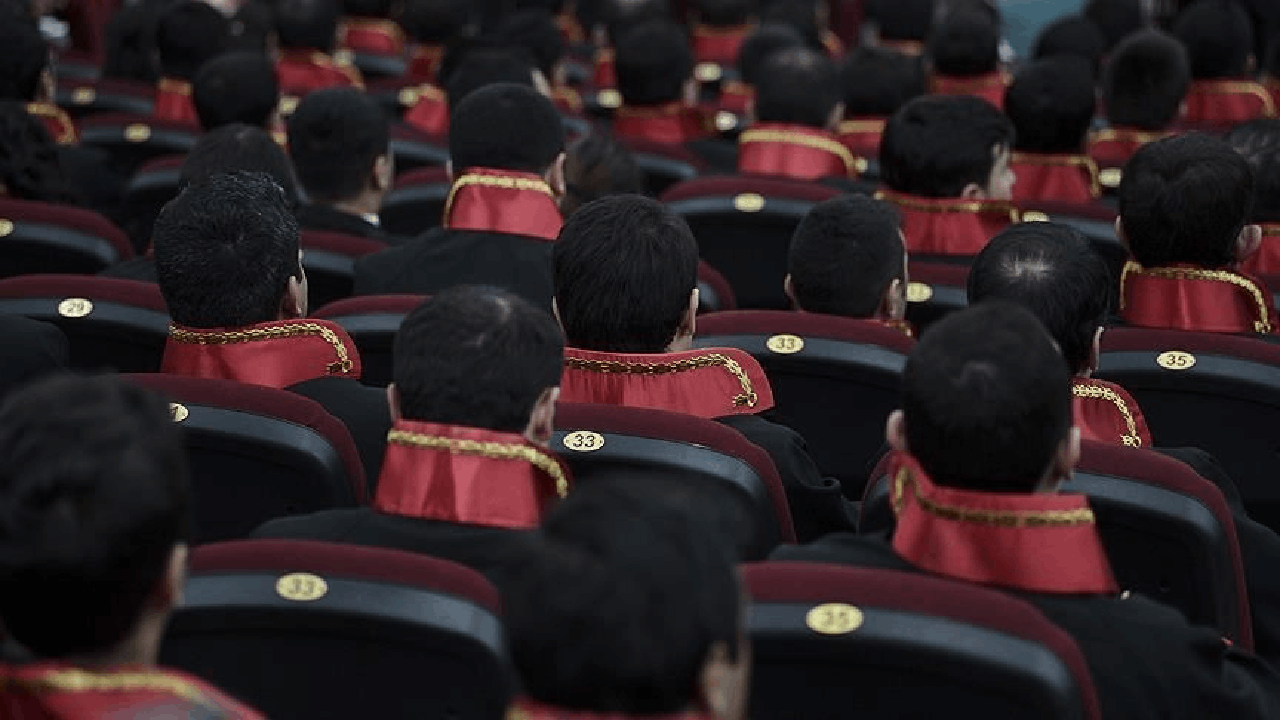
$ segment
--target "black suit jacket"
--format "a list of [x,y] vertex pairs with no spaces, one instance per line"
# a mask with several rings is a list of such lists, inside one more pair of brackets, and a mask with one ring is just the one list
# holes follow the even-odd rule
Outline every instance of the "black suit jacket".
[[370,496],[374,494],[385,451],[387,434],[391,427],[391,417],[385,389],[366,386],[351,378],[331,377],[321,377],[292,385],[286,389],[315,401],[346,425],[354,441],[366,474],[366,481]]
[[70,360],[68,339],[56,325],[19,316],[0,316],[0,371],[0,398],[24,385],[47,375],[67,368]]
[[360,216],[345,212],[326,205],[313,203],[300,206],[295,213],[301,229],[338,233],[368,238],[394,245],[402,243],[403,238],[385,233],[382,228],[367,221]]

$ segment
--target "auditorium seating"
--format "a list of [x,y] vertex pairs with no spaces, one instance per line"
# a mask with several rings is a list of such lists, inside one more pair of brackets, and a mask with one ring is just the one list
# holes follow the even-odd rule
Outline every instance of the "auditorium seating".
[[133,249],[123,232],[103,216],[90,210],[59,204],[9,198],[0,194],[0,278],[35,273],[96,273],[115,263],[133,256]]
[[80,78],[71,78],[64,80],[60,78],[55,91],[55,103],[75,119],[102,113],[126,113],[141,116],[149,116],[154,112],[155,86],[140,82],[107,78],[95,80]]
[[359,350],[362,366],[361,380],[364,384],[384,387],[392,381],[394,337],[404,317],[427,298],[422,295],[400,294],[361,296],[338,300],[319,308],[309,315],[313,318],[330,320],[342,326],[353,339]]
[[393,187],[385,196],[379,215],[383,227],[388,233],[404,237],[412,237],[440,225],[451,185],[448,172],[441,166],[415,168],[398,176]]
[[145,253],[149,246],[154,222],[164,205],[178,195],[181,170],[186,159],[186,155],[166,155],[147,161],[138,169],[125,187],[120,214],[122,224],[132,243],[135,252],[139,254]]
[[303,265],[308,278],[309,307],[319,307],[333,301],[349,297],[352,291],[354,272],[354,263],[357,258],[385,249],[388,245],[378,240],[339,233],[303,229],[300,235],[300,242],[303,253]]
[[705,163],[700,157],[683,146],[629,138],[622,141],[641,170],[646,194],[656,198],[673,185],[696,178],[705,168]]
[[737,308],[737,302],[732,288],[727,279],[718,271],[704,261],[700,260],[697,267],[697,276],[699,295],[699,302],[698,313],[704,313],[733,310]]
[[967,284],[970,258],[928,258],[913,256],[909,259],[906,318],[919,333],[923,333],[931,324],[941,319],[951,312],[967,306]]
[[99,148],[108,154],[113,168],[130,176],[147,161],[161,156],[187,153],[195,145],[201,128],[187,123],[161,120],[145,115],[122,113],[108,113],[84,118],[79,124],[81,145]]
[[435,138],[406,125],[397,123],[392,125],[390,133],[391,137],[390,143],[394,158],[397,173],[403,173],[419,167],[442,167],[448,162],[448,147],[439,143],[441,138]]

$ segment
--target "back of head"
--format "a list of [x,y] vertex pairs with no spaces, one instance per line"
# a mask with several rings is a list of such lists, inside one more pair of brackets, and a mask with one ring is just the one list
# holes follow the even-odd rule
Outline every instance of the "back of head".
[[404,319],[394,341],[393,377],[401,416],[410,420],[475,427],[508,432],[524,432],[538,398],[547,389],[559,386],[563,360],[563,338],[552,316],[522,299],[497,288],[455,285],[426,300]]
[[834,63],[824,55],[806,48],[792,48],[775,52],[766,62],[756,83],[755,110],[758,121],[796,124],[819,128],[827,126],[840,99],[839,77]]
[[605,23],[609,42],[616,47],[623,35],[635,27],[656,20],[670,20],[672,16],[668,0],[599,0],[601,20]]
[[406,34],[414,42],[426,44],[441,45],[461,35],[473,19],[469,0],[406,0],[400,19],[400,23]]
[[0,196],[48,202],[75,203],[76,196],[60,164],[57,147],[40,121],[27,112],[25,102],[14,100],[0,100]]
[[36,100],[40,88],[41,74],[49,66],[49,54],[44,40],[35,24],[14,19],[0,23],[0,99],[29,101]]
[[901,218],[893,205],[862,195],[849,194],[827,200],[815,206],[799,224],[792,238],[788,255],[788,266],[794,298],[800,309],[810,312],[858,318],[874,317],[892,280],[905,281],[905,250],[900,232]]
[[761,20],[772,23],[781,23],[789,25],[803,37],[807,46],[818,51],[823,51],[822,32],[824,28],[819,27],[818,16],[818,0],[767,0],[761,10]]
[[1066,363],[1043,326],[1026,308],[1011,302],[994,299],[951,314],[925,332],[904,366],[902,407],[908,450],[937,484],[978,491],[1031,492],[1036,488],[1072,425],[1070,378]]
[[1079,373],[1088,369],[1091,363],[1092,345],[1097,329],[1104,324],[1114,283],[1105,264],[1080,232],[1069,226],[1056,223],[1036,222],[1012,225],[990,241],[973,261],[968,281],[968,298],[971,305],[992,300],[1007,300],[1024,306],[1034,314],[1057,343],[1072,372]]
[[804,38],[790,25],[779,23],[764,23],[749,35],[740,47],[737,61],[740,77],[745,84],[753,86],[758,82],[765,62],[775,53],[781,50],[806,46]]
[[465,53],[454,66],[447,68],[448,73],[445,77],[445,90],[451,107],[455,107],[477,89],[499,83],[516,84],[534,88],[532,61],[525,55],[501,49],[483,47],[473,49]]
[[564,40],[552,14],[541,10],[524,10],[508,15],[497,31],[497,35],[506,46],[520,49],[529,57],[548,80],[553,78],[557,66],[565,51]]
[[237,172],[198,177],[161,211],[154,226],[152,239],[158,282],[174,323],[192,328],[234,328],[278,319],[290,277],[303,278],[299,262],[299,230],[286,193],[271,177],[263,173]]
[[894,191],[935,198],[959,197],[966,186],[972,183],[987,187],[999,148],[1010,146],[1014,139],[1013,127],[1007,117],[985,100],[970,96],[925,96],[914,99],[894,114],[886,125],[880,147],[880,163],[883,181]]
[[205,63],[195,75],[192,84],[192,98],[202,127],[207,131],[232,123],[242,123],[267,129],[279,100],[279,87],[271,61],[263,54],[245,52],[224,54]]
[[311,92],[304,97],[288,120],[289,153],[300,183],[312,200],[320,202],[336,202],[357,197],[366,186],[378,157],[389,154],[389,123],[379,104],[368,95],[356,88],[334,87]]
[[1255,188],[1252,208],[1249,221],[1257,223],[1280,223],[1280,118],[1262,118],[1238,126],[1227,135],[1226,140],[1235,150],[1243,156],[1253,169],[1255,177]]
[[544,545],[504,586],[504,623],[515,666],[522,678],[524,691],[534,700],[567,708],[612,714],[650,716],[679,713],[700,705],[700,671],[718,645],[737,659],[744,617],[730,549],[694,518],[658,501],[627,490],[617,483],[582,486],[556,507],[543,522]]
[[930,34],[932,20],[935,14],[935,0],[868,0],[866,13],[868,18],[877,25],[879,37],[883,40],[924,42]]
[[1190,67],[1185,49],[1178,41],[1163,33],[1153,30],[1138,33],[1128,38],[1115,48],[1104,71],[1102,94],[1108,120],[1113,125],[1154,131],[1163,130],[1176,119],[1190,83]]
[[909,57],[895,51],[876,47],[863,47],[853,51],[848,55],[840,69],[841,84],[846,116],[853,117],[864,116],[889,117],[908,101],[926,92],[926,80],[922,63],[917,58]]
[[1196,79],[1238,78],[1246,75],[1253,48],[1253,29],[1248,15],[1238,0],[1198,0],[1181,11],[1172,29],[1173,35],[1186,47],[1192,77]]
[[662,353],[678,332],[697,281],[698,246],[686,222],[668,208],[651,199],[636,195],[621,195],[602,198],[579,208],[566,222],[553,249],[556,308],[570,346],[608,352]]
[[988,14],[965,7],[946,14],[933,29],[929,37],[927,51],[935,72],[940,75],[954,77],[964,77],[977,76],[995,72],[999,63],[999,27]]
[[1094,23],[1082,17],[1070,16],[1055,21],[1043,29],[1037,39],[1032,55],[1033,59],[1042,59],[1064,55],[1081,58],[1088,61],[1095,74],[1099,72],[1107,48],[1106,39]]
[[336,41],[336,32],[341,13],[341,9],[337,0],[279,0],[276,9],[276,30],[279,46],[284,49],[314,50],[327,53],[332,52]]
[[[164,5],[159,2],[146,0],[136,4],[124,4],[113,14],[105,29],[105,57],[102,69],[102,77],[129,80],[150,83],[158,78],[155,41],[155,24]],[[0,43],[0,47],[7,47],[9,43]]]
[[199,0],[182,0],[167,8],[157,20],[155,40],[161,72],[165,76],[190,80],[203,64],[225,51],[230,39],[230,26],[225,16],[206,2]]
[[561,202],[561,212],[568,217],[580,206],[605,196],[623,194],[641,194],[643,190],[643,175],[637,163],[625,146],[608,135],[600,133],[591,133],[573,142],[566,152],[565,169],[566,193]]
[[1078,153],[1083,149],[1094,114],[1096,99],[1091,70],[1087,62],[1075,57],[1058,57],[1033,62],[1023,67],[1005,93],[1004,111],[1015,127],[1016,149],[1029,152],[1054,153]]
[[1249,213],[1254,187],[1253,172],[1247,161],[1222,140],[1198,132],[1146,144],[1126,165],[1118,192],[1120,217],[1128,247],[1135,260],[1147,268],[1187,263],[1206,268],[1228,267],[1236,261],[1236,242]]
[[694,63],[689,41],[681,27],[668,20],[652,20],[624,31],[615,48],[615,65],[619,92],[627,106],[653,106],[680,100],[687,80],[691,77]]
[[703,23],[710,26],[726,28],[742,25],[750,21],[754,13],[756,3],[752,0],[696,0],[692,4],[697,11],[698,19]]
[[180,433],[162,400],[111,375],[90,378],[60,377],[39,382],[11,395],[0,409],[0,611],[7,633],[38,657],[110,654],[130,635],[169,568],[171,552],[188,539],[190,497],[187,462]]
[[560,116],[550,101],[531,88],[509,83],[498,83],[477,90],[466,97],[452,112],[449,139],[450,158],[455,175],[469,168],[482,167],[537,173],[544,173],[564,149],[564,131]]
[[267,174],[283,189],[291,205],[298,200],[297,182],[289,158],[271,136],[258,127],[234,123],[203,134],[184,160],[179,178],[179,187],[185,187],[197,179],[219,174],[242,171]]
[[1146,26],[1147,20],[1142,0],[1089,0],[1084,7],[1083,15],[1096,26],[1103,35],[1108,50],[1112,49],[1125,38]]
[[363,18],[389,18],[396,3],[391,0],[342,0],[342,9],[345,16]]

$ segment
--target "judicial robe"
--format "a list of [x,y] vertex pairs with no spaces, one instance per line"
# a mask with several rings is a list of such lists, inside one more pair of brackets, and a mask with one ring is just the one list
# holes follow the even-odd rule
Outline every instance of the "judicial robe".
[[342,21],[338,31],[338,45],[350,51],[380,56],[398,57],[404,54],[405,40],[404,34],[398,23],[391,20],[379,18],[362,18],[352,17]]
[[999,109],[1003,109],[1004,95],[1011,79],[1006,72],[999,71],[982,75],[967,77],[959,77],[936,75],[930,80],[930,90],[931,94],[956,96],[971,95],[986,100]]
[[970,200],[958,198],[928,198],[883,190],[876,196],[897,206],[902,216],[907,248],[909,254],[972,256],[978,254],[991,238],[1019,219],[1018,211],[1011,203],[997,200]]
[[1018,202],[1048,200],[1081,203],[1089,203],[1101,196],[1101,185],[1097,165],[1089,156],[1074,154],[1049,154],[1014,152],[1009,165],[1018,178],[1013,188],[1013,201]]
[[800,180],[816,180],[824,178],[856,178],[859,172],[855,158],[833,133],[823,129],[785,123],[757,123],[740,135],[738,147],[738,173],[744,175],[758,175]]
[[1186,109],[1182,120],[1187,123],[1232,126],[1255,119],[1276,117],[1276,106],[1266,87],[1251,80],[1235,79],[1193,80],[1184,99]]
[[312,91],[334,86],[363,88],[364,84],[358,69],[351,65],[341,63],[325,53],[307,49],[282,50],[276,64],[276,72],[281,94],[292,96],[301,97]]
[[1280,223],[1264,223],[1260,226],[1262,230],[1262,241],[1258,250],[1240,263],[1240,267],[1243,272],[1252,275],[1280,275]]
[[1099,168],[1100,179],[1104,187],[1114,190],[1119,185],[1123,167],[1143,145],[1170,136],[1170,133],[1161,131],[1149,131],[1136,128],[1122,127],[1108,127],[1098,131],[1091,136],[1087,153]]
[[402,240],[383,231],[380,225],[375,224],[358,215],[340,210],[328,205],[317,203],[309,203],[301,205],[295,212],[301,229],[338,233],[368,238],[389,244],[399,244]]
[[1130,260],[1122,272],[1120,283],[1120,317],[1127,324],[1139,327],[1253,335],[1268,335],[1275,332],[1276,314],[1271,295],[1260,281],[1243,273],[1224,269],[1210,269],[1188,266],[1145,268]]
[[78,135],[74,123],[66,113],[59,107],[51,103],[43,102],[30,102],[25,105],[28,114],[40,121],[53,141],[60,145],[66,145],[75,144],[78,140]]
[[195,126],[199,126],[199,119],[192,97],[192,87],[190,82],[172,77],[163,77],[157,82],[153,115],[156,119],[189,123]]
[[1150,432],[1138,404],[1124,388],[1114,383],[1092,378],[1074,378],[1072,382],[1072,405],[1074,422],[1080,429],[1082,439],[1092,440],[1131,447],[1151,447],[1152,443]]
[[166,718],[198,718],[202,720],[262,720],[264,716],[194,676],[161,667],[123,666],[105,670],[83,668],[57,661],[44,661],[25,664],[0,664],[0,717],[13,720],[83,720]]
[[880,142],[887,119],[882,117],[862,117],[847,119],[841,122],[837,130],[838,139],[856,158],[860,158],[864,163],[869,161],[878,159]]

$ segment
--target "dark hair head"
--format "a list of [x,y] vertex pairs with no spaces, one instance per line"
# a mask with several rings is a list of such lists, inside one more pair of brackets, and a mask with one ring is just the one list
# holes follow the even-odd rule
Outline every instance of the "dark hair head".
[[378,157],[389,154],[389,123],[379,104],[370,96],[355,88],[335,87],[314,91],[304,97],[288,120],[289,153],[299,180],[312,201],[335,202],[357,197],[366,186]]
[[365,18],[389,18],[393,8],[393,0],[342,0],[343,12],[346,16]]
[[694,61],[689,42],[682,28],[669,20],[653,20],[641,24],[624,32],[616,47],[615,61],[618,89],[625,103],[632,106],[654,106],[681,99],[685,82],[692,76]]
[[41,122],[27,113],[25,101],[3,100],[0,104],[0,195],[19,199],[63,203],[75,203],[76,195],[61,166],[57,148]]
[[527,301],[497,288],[456,285],[435,295],[414,309],[403,321],[394,341],[393,377],[402,416],[407,419],[519,433],[525,430],[538,398],[546,389],[559,386],[563,363],[564,340],[552,316]]
[[467,0],[406,0],[400,20],[400,24],[409,38],[415,42],[429,44],[443,44],[461,35],[473,19],[471,3]]
[[807,48],[791,48],[776,52],[767,60],[755,85],[755,110],[759,122],[789,123],[819,128],[826,127],[840,99],[839,77],[835,65],[827,56]]
[[1086,62],[1076,57],[1056,57],[1033,62],[1023,67],[1005,93],[1004,110],[1015,128],[1016,149],[1029,152],[1054,153],[1078,153],[1083,149],[1096,107],[1096,98],[1091,70]]
[[900,232],[901,220],[899,213],[891,204],[860,195],[849,194],[827,200],[813,207],[799,224],[792,238],[788,255],[788,265],[794,297],[799,308],[805,311],[858,318],[872,317],[879,310],[886,291],[894,279],[905,280],[905,250]]
[[484,167],[538,173],[546,172],[564,148],[564,131],[560,116],[549,100],[531,88],[509,83],[497,83],[477,90],[466,97],[452,112],[449,139],[450,154],[455,175],[471,167]]
[[48,67],[49,57],[45,41],[37,27],[32,23],[13,21],[0,22],[0,99],[30,101],[35,100],[39,90],[42,71]]
[[668,0],[600,0],[601,10],[600,17],[605,24],[609,43],[616,47],[621,40],[622,36],[635,27],[656,20],[671,20],[672,14]]
[[246,0],[230,19],[231,37],[228,47],[230,51],[254,53],[264,55],[268,52],[268,39],[275,31],[275,17],[274,8],[265,0]]
[[1035,60],[1066,55],[1087,60],[1095,75],[1100,71],[1102,60],[1107,50],[1106,39],[1094,23],[1082,17],[1070,16],[1059,19],[1043,29],[1037,39],[1032,56]]
[[112,16],[105,29],[105,57],[102,69],[103,77],[151,83],[158,78],[158,68],[156,60],[155,31],[159,14],[168,6],[168,0],[144,0],[135,4],[123,4]]
[[643,192],[643,175],[638,165],[625,146],[607,135],[599,133],[591,133],[573,142],[566,152],[565,171],[566,193],[561,203],[561,211],[566,216],[571,215],[578,207],[602,197],[621,194],[639,194]]
[[114,376],[86,377],[64,376],[41,381],[12,394],[0,408],[0,614],[5,620],[6,632],[34,654],[45,659],[108,652],[120,644],[136,626],[148,599],[165,576],[174,546],[187,541],[190,530],[188,468],[180,431],[169,415],[167,405],[157,397]]
[[923,96],[911,101],[894,114],[886,125],[880,148],[881,173],[885,183],[895,191],[927,197],[958,197],[970,182],[987,187],[994,166],[997,148],[1011,146],[1015,132],[1008,118],[987,101],[971,96]]
[[[538,701],[568,708],[623,715],[664,715],[682,711],[698,701],[700,672],[714,645],[721,644],[736,658],[744,621],[742,599],[734,571],[732,550],[693,516],[618,483],[589,484],[577,489],[550,513],[542,525],[543,545],[511,577],[504,588],[504,618],[513,661],[528,695]],[[644,474],[634,477],[634,485],[644,484]]]
[[179,177],[179,187],[184,187],[197,179],[219,174],[242,171],[267,174],[283,189],[291,205],[298,201],[299,194],[292,166],[284,151],[267,132],[255,126],[233,123],[203,134],[186,156]]
[[1066,362],[1041,323],[1022,305],[994,299],[951,314],[925,332],[904,367],[902,405],[908,449],[938,485],[981,491],[1030,492],[1036,488],[1072,424],[1070,379]]
[[336,33],[341,14],[341,10],[337,0],[278,0],[276,8],[276,32],[280,47],[284,49],[308,49],[331,53],[336,42]]
[[1163,130],[1176,119],[1191,80],[1189,64],[1185,50],[1179,42],[1166,34],[1153,30],[1140,32],[1126,39],[1115,48],[1104,71],[1102,94],[1108,120],[1113,125],[1154,131]]
[[1142,266],[1155,267],[1184,263],[1211,268],[1228,266],[1236,261],[1236,242],[1249,214],[1254,188],[1253,172],[1248,162],[1223,141],[1200,132],[1156,141],[1143,146],[1126,165],[1118,192],[1120,217],[1130,252]]
[[807,46],[804,39],[792,26],[782,23],[764,23],[749,35],[740,46],[737,63],[742,81],[748,85],[756,85],[761,75],[761,69],[769,57],[780,50]]
[[677,334],[697,281],[698,246],[686,222],[664,205],[639,195],[614,195],[581,206],[564,224],[553,252],[555,298],[560,319],[570,346],[596,351],[654,353],[663,352]]
[[1280,223],[1280,118],[1261,118],[1238,126],[1227,135],[1226,140],[1235,150],[1243,156],[1253,169],[1255,178],[1255,189],[1249,222],[1264,223]]
[[756,3],[752,0],[695,0],[691,3],[696,9],[700,22],[713,27],[730,27],[745,24],[751,19],[755,12]]
[[158,18],[156,26],[156,44],[161,72],[166,76],[187,79],[192,78],[204,63],[225,51],[230,39],[230,29],[228,21],[221,13],[206,2],[198,0],[181,0],[166,9]]
[[1142,5],[1142,0],[1089,0],[1084,7],[1083,15],[1096,26],[1103,36],[1108,50],[1120,43],[1123,39],[1145,27],[1147,22],[1145,11]]
[[441,67],[442,76],[446,78],[444,87],[451,107],[455,107],[472,93],[481,88],[500,83],[521,85],[534,88],[533,63],[525,54],[495,48],[473,48],[460,57],[457,64],[448,68],[448,75],[442,75],[447,68]]
[[265,56],[257,53],[237,52],[220,56],[205,63],[195,75],[192,84],[192,97],[202,128],[210,130],[232,123],[242,123],[266,129],[279,100],[279,88],[272,62]]
[[935,0],[868,0],[866,10],[868,19],[874,21],[878,29],[879,37],[884,40],[923,42],[928,38],[935,13]]
[[1106,266],[1080,231],[1066,225],[1047,222],[1031,222],[1012,225],[992,239],[973,261],[968,281],[968,298],[971,305],[995,299],[1019,303],[1032,312],[1058,344],[1070,370],[1079,373],[1089,368],[1092,345],[1097,329],[1105,323],[1114,282]]
[[918,58],[910,57],[892,50],[874,47],[863,47],[853,51],[848,55],[840,69],[841,84],[846,116],[890,116],[908,101],[926,93],[927,87],[923,66]]
[[822,35],[825,28],[819,26],[818,15],[818,0],[768,0],[761,9],[760,16],[763,21],[781,23],[789,25],[803,37],[807,46],[817,51],[824,51]]
[[1237,0],[1197,0],[1180,13],[1172,29],[1173,35],[1186,47],[1192,77],[1198,79],[1242,77],[1248,72],[1248,63],[1253,50],[1253,31],[1249,16]]
[[174,323],[195,328],[220,328],[237,327],[277,320],[290,277],[303,278],[299,262],[299,228],[286,193],[270,176],[263,173],[239,172],[198,177],[163,208],[154,225],[152,241],[158,282]]
[[554,77],[555,69],[565,52],[564,40],[553,16],[549,12],[538,10],[525,10],[511,14],[505,18],[497,33],[499,37],[505,45],[523,50],[534,62],[535,66],[550,80]]
[[943,76],[966,77],[988,74],[997,70],[999,62],[999,29],[997,24],[991,20],[988,14],[965,8],[951,12],[941,19],[930,34],[927,51],[936,73]]

